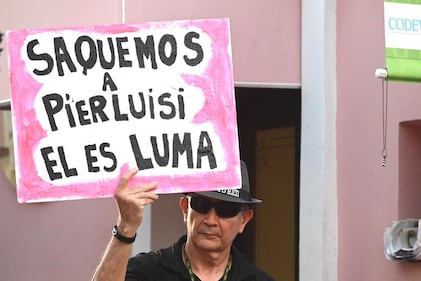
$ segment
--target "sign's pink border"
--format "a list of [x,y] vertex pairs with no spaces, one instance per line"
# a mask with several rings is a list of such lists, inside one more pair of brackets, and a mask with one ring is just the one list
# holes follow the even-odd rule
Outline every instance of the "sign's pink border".
[[[141,29],[152,29],[169,25],[183,27],[196,26],[209,35],[212,41],[213,56],[206,71],[202,76],[188,75],[183,76],[186,82],[202,89],[208,102],[195,118],[193,123],[199,123],[211,120],[216,132],[219,136],[226,154],[226,161],[229,165],[225,171],[206,173],[200,173],[189,176],[170,175],[162,176],[142,176],[141,172],[131,181],[132,185],[155,181],[159,184],[157,192],[162,193],[197,191],[205,189],[211,189],[236,187],[240,185],[240,170],[236,118],[232,61],[230,49],[229,19],[210,19],[204,20],[148,23],[132,25],[97,26],[86,28],[67,28],[67,30],[80,31],[84,33],[102,33],[113,34],[135,32]],[[33,79],[26,68],[20,52],[28,35],[46,32],[60,31],[65,29],[42,29],[38,30],[29,30],[9,31],[7,37],[11,90],[12,111],[14,131],[15,147],[17,155],[16,167],[18,171],[17,186],[18,202],[32,202],[109,197],[113,195],[119,178],[97,182],[88,182],[58,187],[44,181],[38,176],[33,158],[34,150],[40,140],[46,135],[37,119],[33,106],[34,100],[41,86],[37,81]],[[120,175],[126,172],[130,167],[126,164],[120,167]]]

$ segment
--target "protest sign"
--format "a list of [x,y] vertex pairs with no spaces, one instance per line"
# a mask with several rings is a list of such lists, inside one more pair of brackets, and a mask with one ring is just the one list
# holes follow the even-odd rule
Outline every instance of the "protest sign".
[[132,186],[153,181],[158,183],[157,193],[169,193],[212,190],[223,188],[238,188],[241,183],[229,23],[227,19],[198,20],[54,29],[8,31],[7,35],[16,167],[18,202],[31,202],[108,197],[112,196],[121,175],[130,168],[138,167],[139,171],[131,182]]

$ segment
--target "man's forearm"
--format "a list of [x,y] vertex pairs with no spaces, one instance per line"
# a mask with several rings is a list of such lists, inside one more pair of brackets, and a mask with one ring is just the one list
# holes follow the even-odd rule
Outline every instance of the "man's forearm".
[[97,268],[95,273],[91,281],[124,281],[125,277],[128,260],[131,255],[132,248],[132,244],[124,243],[118,240],[113,236],[108,244],[104,254],[100,263]]

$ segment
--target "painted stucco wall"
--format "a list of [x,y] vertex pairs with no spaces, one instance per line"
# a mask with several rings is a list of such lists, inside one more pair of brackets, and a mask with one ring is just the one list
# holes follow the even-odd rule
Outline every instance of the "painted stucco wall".
[[152,1],[126,0],[127,11],[126,23],[134,23],[140,21],[153,21],[228,17],[231,24],[231,37],[233,54],[234,78],[236,82],[292,83],[300,83],[300,43],[300,30],[301,26],[300,15],[301,11],[300,1],[294,0],[267,0],[263,1],[251,0],[238,0],[232,1],[216,0],[212,1],[200,0],[185,0],[181,1],[161,0]]
[[[393,281],[400,280],[411,281],[419,280],[421,276],[421,264],[392,262],[385,258],[383,248],[383,235],[385,228],[391,226],[393,220],[404,219],[408,217],[421,218],[421,213],[415,207],[400,214],[399,199],[403,191],[399,179],[401,169],[420,174],[419,166],[399,164],[411,162],[399,160],[399,122],[421,118],[421,84],[392,82],[388,82],[387,149],[387,166],[382,168],[382,88],[381,81],[374,77],[375,68],[383,67],[385,62],[383,16],[383,0],[356,0],[352,1],[337,0],[337,135],[338,188],[338,281],[372,280]],[[419,201],[419,197],[415,198],[410,193],[404,195],[407,199]],[[420,189],[420,182],[411,182],[411,188]],[[412,206],[418,205],[411,202]]]
[[[82,280],[89,280],[110,237],[112,224],[116,221],[116,211],[115,204],[112,199],[85,200],[49,203],[42,203],[21,205],[17,203],[15,190],[9,183],[0,169],[0,221],[3,226],[0,244],[1,255],[0,260],[0,279],[9,281],[32,280],[36,281],[57,280],[67,281]],[[38,0],[32,1],[15,0],[11,1],[3,1],[0,11],[0,31],[27,28],[37,28],[117,23],[121,22],[121,6],[120,1],[113,0],[89,1],[78,0],[72,1]],[[8,80],[5,41],[0,45],[4,49],[0,57],[0,100],[10,98]]]
[[1,279],[6,281],[33,280],[41,281],[46,280],[88,280],[93,273],[110,236],[112,224],[116,218],[115,204],[111,199],[85,200],[49,203],[42,203],[21,205],[17,203],[15,189],[8,184],[4,175],[0,170],[0,220],[3,226],[1,237],[0,248],[3,253],[0,258],[0,273]]

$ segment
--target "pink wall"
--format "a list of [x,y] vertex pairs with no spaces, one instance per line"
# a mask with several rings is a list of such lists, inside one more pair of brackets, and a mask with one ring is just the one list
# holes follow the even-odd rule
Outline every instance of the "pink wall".
[[116,211],[114,202],[110,199],[85,200],[49,203],[41,203],[21,205],[17,203],[15,189],[8,184],[4,175],[0,170],[0,220],[3,227],[1,237],[0,247],[2,254],[0,260],[1,280],[33,280],[37,281],[54,280],[64,280],[68,281],[81,280],[89,280],[100,258],[111,235],[111,228],[116,219]]
[[[383,251],[383,235],[385,228],[391,226],[393,220],[402,219],[408,216],[421,217],[421,213],[405,209],[405,217],[399,216],[399,199],[400,187],[398,178],[400,169],[413,169],[409,166],[399,167],[399,123],[406,120],[421,119],[421,86],[417,84],[389,82],[388,132],[387,141],[388,154],[386,167],[381,166],[382,136],[382,117],[381,80],[374,78],[374,70],[385,64],[384,53],[383,0],[372,1],[362,0],[349,1],[339,0],[337,4],[337,131],[338,194],[338,281],[373,280],[394,281],[399,280],[412,281],[419,280],[421,275],[421,266],[417,263],[402,263],[387,261]],[[419,169],[412,172],[419,173]]]
[[[92,0],[88,1],[78,0],[73,1],[37,0],[31,1],[17,0],[11,1],[4,1],[0,13],[0,31],[4,33],[5,31],[10,30],[32,28],[62,27],[69,26],[79,26],[103,24],[121,23],[121,1],[117,0]],[[6,99],[10,97],[9,90],[6,46],[5,37],[3,37],[3,42],[0,46],[4,49],[0,56],[0,100]]]
[[253,0],[232,1],[216,0],[212,1],[198,0],[185,0],[181,1],[163,0],[148,1],[126,0],[127,10],[126,23],[133,23],[147,21],[210,18],[223,17],[231,18],[231,36],[233,53],[234,75],[235,81],[248,82],[293,83],[300,83],[301,79],[300,73],[301,35],[301,19],[300,15],[301,11],[300,1],[294,0],[267,0],[263,1]]
[[[0,169],[0,219],[2,230],[0,248],[3,253],[0,258],[0,272],[1,280],[31,280],[35,281],[56,280],[66,281],[83,280],[89,280],[98,262],[111,233],[111,228],[116,220],[116,212],[115,205],[112,199],[91,200],[19,205],[16,199],[16,191],[7,181]],[[121,23],[121,7],[120,1],[112,0],[102,0],[86,1],[82,0],[68,1],[57,1],[53,0],[39,1],[12,0],[3,2],[0,12],[0,31],[25,28],[53,27]],[[0,57],[0,101],[10,97],[8,79],[6,54],[4,50]],[[0,45],[5,49],[5,42]]]

